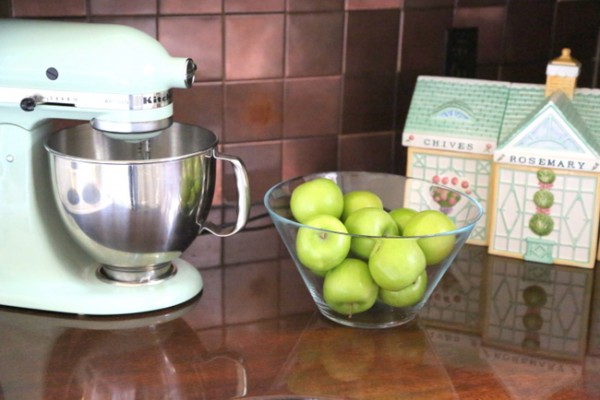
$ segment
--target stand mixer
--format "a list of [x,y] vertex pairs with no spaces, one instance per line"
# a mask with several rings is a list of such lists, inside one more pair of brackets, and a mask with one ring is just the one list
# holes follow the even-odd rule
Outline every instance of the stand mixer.
[[[155,39],[132,28],[116,25],[8,19],[0,21],[0,305],[57,312],[97,315],[127,314],[167,308],[187,301],[200,293],[204,284],[197,269],[176,256],[170,263],[172,271],[158,279],[148,278],[130,282],[99,275],[99,263],[75,241],[58,213],[45,144],[53,129],[52,119],[84,120],[109,140],[125,143],[146,143],[156,137],[170,134],[160,132],[172,125],[171,88],[189,88],[193,83],[196,66],[190,58],[171,57]],[[236,231],[245,223],[246,211],[242,206]]]

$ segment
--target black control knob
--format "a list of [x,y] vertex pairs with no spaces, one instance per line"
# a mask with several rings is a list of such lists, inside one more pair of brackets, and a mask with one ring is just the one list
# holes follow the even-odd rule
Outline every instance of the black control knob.
[[36,99],[32,97],[28,97],[21,100],[20,105],[21,109],[25,111],[29,112],[34,110],[37,104]]
[[192,86],[195,80],[195,73],[197,69],[197,66],[192,59],[188,58],[186,61],[186,71],[185,86],[188,88]]

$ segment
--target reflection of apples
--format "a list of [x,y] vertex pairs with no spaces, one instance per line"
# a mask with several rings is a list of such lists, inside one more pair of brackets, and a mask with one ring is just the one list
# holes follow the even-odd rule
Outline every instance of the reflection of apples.
[[[322,275],[327,271],[341,263],[349,253],[351,241],[351,237],[337,232],[347,233],[345,226],[340,220],[333,216],[324,214],[315,216],[306,221],[305,225],[323,230],[319,230],[309,228],[304,226],[299,228],[296,240],[296,251],[299,259],[302,264],[316,273]],[[322,231],[325,230],[333,232]]]
[[[425,359],[431,349],[431,345],[428,340],[426,330],[419,324],[405,325],[402,329],[394,329],[385,331],[385,334],[381,336],[377,342],[379,354],[382,356],[378,361],[390,368],[408,368],[412,370],[411,366],[420,366],[413,372],[416,376],[418,370],[428,365],[431,367],[431,361],[427,362]],[[428,374],[434,371],[430,368],[427,368]]]
[[426,290],[428,277],[426,271],[423,271],[412,284],[398,291],[391,291],[383,289],[380,289],[379,294],[379,299],[386,304],[396,307],[409,307],[419,302],[422,298]]
[[328,374],[333,378],[342,382],[351,382],[364,378],[367,373],[373,368],[373,363],[376,357],[376,345],[372,336],[353,329],[339,328],[342,330],[331,330],[328,335],[323,337],[320,348],[321,350],[321,362]]
[[353,212],[359,209],[369,207],[383,209],[383,204],[381,199],[374,193],[369,191],[363,190],[356,190],[344,194],[344,208],[341,220],[345,221],[348,216]]
[[334,181],[324,178],[318,178],[303,183],[293,190],[290,201],[290,208],[295,219],[300,223],[304,223],[313,216],[323,214],[331,215],[337,218],[341,217],[343,210],[343,194],[340,188]]
[[392,217],[396,223],[398,227],[400,236],[401,234],[402,236],[407,222],[418,212],[416,210],[409,208],[403,207],[401,208],[397,208],[388,212]]
[[292,393],[305,396],[317,396],[322,395],[323,386],[327,384],[332,379],[327,377],[327,374],[320,362],[303,365],[295,365],[290,375],[286,377],[287,389]]
[[366,311],[373,306],[377,298],[378,288],[370,275],[367,263],[359,259],[347,258],[339,265],[326,273],[323,285],[323,296],[325,301],[330,308],[339,313],[349,316]]
[[380,240],[374,248],[368,262],[369,270],[374,281],[383,289],[396,291],[407,287],[414,283],[426,267],[426,259],[424,254],[417,242],[417,239],[394,238],[385,238]]
[[[445,214],[436,210],[425,210],[419,212],[408,221],[403,232],[404,236],[411,236],[432,235],[451,231],[456,229],[454,222]],[[454,234],[449,235],[444,235],[428,238],[419,239],[418,242],[424,253],[427,260],[427,265],[431,265],[436,264],[447,258],[453,249],[456,239]]]
[[[362,208],[349,215],[345,222],[345,225],[349,233],[370,236],[398,236],[398,228],[394,220],[387,212],[382,209],[374,208]],[[378,239],[374,238],[365,238],[353,237],[351,243],[351,249],[354,254],[364,259],[368,259],[373,248]]]

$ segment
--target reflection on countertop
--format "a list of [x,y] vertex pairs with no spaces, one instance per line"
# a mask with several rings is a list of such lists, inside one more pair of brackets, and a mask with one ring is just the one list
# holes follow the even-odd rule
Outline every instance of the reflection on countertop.
[[465,331],[480,336],[482,344],[528,354],[571,360],[581,360],[585,354],[593,284],[593,270],[589,269],[559,266],[551,266],[496,256],[487,255],[482,247],[468,246],[460,255],[421,314],[421,318],[426,325]]
[[7,310],[0,311],[0,334],[3,349],[0,353],[0,378],[5,398],[36,399],[179,399],[228,398],[245,395],[246,385],[242,356],[233,349],[206,349],[196,332],[181,318],[193,307],[194,301],[163,313],[150,313],[134,317],[108,318],[80,318],[44,313],[36,313]]
[[598,315],[593,312],[600,307],[598,300],[592,297],[594,290],[594,269],[546,265],[488,255],[483,247],[468,246],[462,253],[440,285],[434,297],[421,314],[421,319],[438,354],[447,364],[455,364],[457,355],[471,354],[471,366],[477,364],[480,372],[492,376],[507,398],[543,399],[548,398],[585,398],[600,389],[599,385],[583,386],[583,382],[598,374],[598,360],[592,343],[600,336]]
[[257,258],[247,263],[220,263],[200,267],[206,285],[201,296],[179,307],[135,316],[107,317],[70,316],[0,307],[0,399],[213,399],[305,396],[309,398],[392,399],[409,396],[413,399],[499,398],[555,399],[600,398],[600,296],[594,270],[538,264],[488,255],[483,247],[465,246],[416,322],[404,327],[381,330],[353,329],[337,325],[319,316],[292,262],[286,257]]

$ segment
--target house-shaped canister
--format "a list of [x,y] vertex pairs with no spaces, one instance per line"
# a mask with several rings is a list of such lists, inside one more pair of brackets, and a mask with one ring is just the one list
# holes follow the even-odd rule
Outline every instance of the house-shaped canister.
[[[407,166],[407,175],[443,184],[464,191],[481,203],[485,213],[474,229],[468,243],[487,246],[489,201],[492,197],[490,182],[492,170],[493,156],[502,127],[505,108],[511,86],[509,82],[430,76],[419,76],[417,81],[403,132],[403,145],[408,147]],[[459,202],[452,207],[464,206]],[[440,204],[441,209],[450,205]]]
[[566,48],[562,55],[547,66],[547,86],[513,84],[506,108],[506,113],[498,145],[494,152],[493,181],[493,205],[490,209],[489,252],[537,262],[590,267],[594,267],[597,253],[600,197],[600,116],[600,90],[576,89],[576,78],[579,71],[579,63],[571,58]]
[[[473,231],[468,243],[488,246],[489,253],[538,262],[589,267],[594,266],[598,253],[600,146],[600,90],[575,87],[580,64],[570,57],[570,52],[566,48],[562,55],[548,64],[546,85],[516,83],[445,77],[422,76],[418,78],[403,133],[403,145],[408,146],[407,175],[444,183],[470,194],[482,204],[485,214]],[[440,203],[441,210],[449,205]]]

